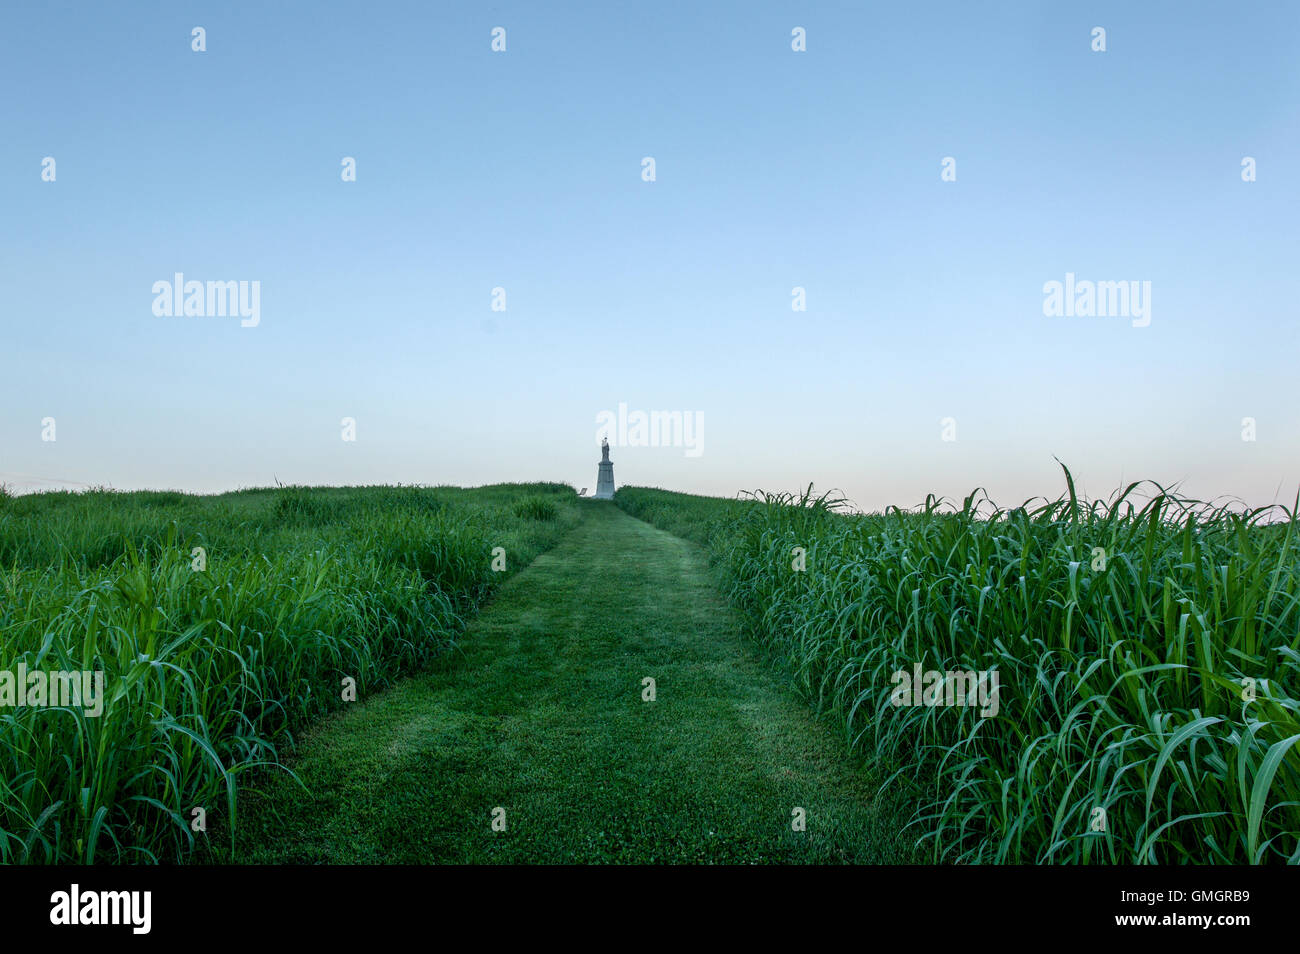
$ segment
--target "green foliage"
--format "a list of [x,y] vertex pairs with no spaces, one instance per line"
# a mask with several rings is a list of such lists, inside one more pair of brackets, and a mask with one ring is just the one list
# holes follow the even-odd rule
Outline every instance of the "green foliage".
[[[743,641],[737,616],[724,607],[699,549],[651,528],[602,501],[586,500],[583,523],[473,619],[450,664],[433,677],[406,680],[373,704],[347,708],[311,734],[295,754],[294,769],[303,784],[280,774],[243,799],[235,854],[217,832],[208,834],[213,854],[196,853],[192,860],[244,864],[829,864],[909,862],[896,814],[874,798],[878,781],[842,753],[838,737],[812,716]],[[492,832],[488,812],[499,804],[509,811],[509,833]],[[793,806],[808,806],[808,831],[791,830]],[[643,702],[643,675],[657,678],[659,701]]]
[[[0,510],[0,670],[103,671],[106,700],[102,716],[89,716],[78,706],[0,707],[0,862],[152,862],[182,859],[193,845],[190,810],[198,805],[233,834],[241,782],[255,769],[279,766],[303,726],[341,703],[342,678],[355,678],[359,696],[377,691],[446,650],[471,614],[506,575],[490,571],[492,547],[506,547],[511,571],[523,567],[579,521],[572,487],[533,483],[482,488],[278,488],[207,497],[152,493],[43,494],[15,497]],[[511,513],[519,499],[546,499],[557,516],[544,524]],[[195,547],[205,549],[206,568],[195,570]]]
[[717,535],[725,532],[737,515],[758,505],[752,500],[732,500],[691,495],[656,489],[633,487],[621,487],[615,493],[614,501],[620,508],[639,519],[684,538],[711,548]]
[[559,509],[555,500],[541,496],[531,496],[514,503],[513,510],[516,516],[527,519],[546,521],[552,521],[558,518]]
[[[1274,508],[1243,512],[1186,501],[1157,487],[1140,507],[1134,501],[1137,483],[1107,502],[1080,502],[1067,472],[1068,495],[1053,502],[1001,511],[975,493],[957,510],[931,498],[919,511],[850,516],[829,497],[766,495],[747,501],[721,501],[629,487],[618,491],[619,505],[664,527],[710,543],[736,603],[746,610],[758,637],[788,661],[799,685],[816,706],[837,716],[849,744],[916,791],[915,831],[934,859],[973,863],[1247,863],[1300,861],[1300,564],[1296,511]],[[981,719],[976,708],[892,705],[893,674],[918,664],[931,671],[997,672],[1001,683],[999,715]],[[806,550],[806,572],[792,569],[794,547]]]
[[314,493],[310,487],[300,486],[284,486],[277,489],[273,513],[278,522],[290,524],[300,522],[316,524],[328,522],[337,515],[337,504],[325,495]]

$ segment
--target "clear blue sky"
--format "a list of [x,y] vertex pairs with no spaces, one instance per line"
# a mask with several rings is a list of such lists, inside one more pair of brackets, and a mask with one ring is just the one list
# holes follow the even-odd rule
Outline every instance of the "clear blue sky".
[[[1300,239],[1300,4],[545,3],[8,3],[0,14],[0,323],[0,479],[24,489],[51,485],[32,478],[208,491],[272,483],[460,483],[550,478],[595,487],[597,413],[618,408],[691,411],[704,417],[703,453],[691,459],[679,448],[614,448],[616,481],[702,492],[837,486],[867,509],[986,486],[1000,503],[1060,492],[1059,456],[1094,496],[1136,477],[1181,482],[1190,494],[1291,501],[1300,482]],[[1045,318],[1043,285],[1072,271],[1079,279],[1151,281],[1151,326],[1110,318]],[[152,285],[178,271],[189,279],[261,281],[261,320],[154,316]],[[1241,157],[1256,157],[1258,181],[1241,181]],[[340,181],[342,157],[356,157],[357,182]],[[792,287],[806,287],[808,311],[791,311]],[[494,26],[507,28],[507,52],[490,51]],[[506,288],[508,311],[490,310],[492,287]],[[940,181],[943,157],[957,159],[957,182]],[[1091,51],[1092,27],[1107,29],[1107,52]],[[658,181],[642,182],[641,157],[654,156]],[[192,27],[206,28],[207,52],[191,51]],[[793,27],[806,28],[808,52],[791,51]],[[356,418],[357,441],[341,440],[341,418]],[[942,417],[956,418],[956,442],[941,441]],[[43,157],[56,158],[56,182],[41,181]],[[44,417],[55,417],[57,441],[41,441]],[[1257,419],[1257,441],[1241,441],[1246,416]]]

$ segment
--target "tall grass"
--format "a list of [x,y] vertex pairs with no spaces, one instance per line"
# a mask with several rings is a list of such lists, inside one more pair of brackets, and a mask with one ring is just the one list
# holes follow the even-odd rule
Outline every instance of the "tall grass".
[[[153,862],[183,859],[201,836],[192,829],[193,808],[204,807],[210,827],[234,833],[240,784],[251,771],[280,765],[301,727],[340,704],[344,676],[355,680],[359,699],[445,651],[468,616],[506,574],[491,572],[491,548],[505,546],[512,569],[524,566],[577,522],[573,488],[554,483],[460,490],[455,488],[283,488],[204,498],[175,494],[44,494],[0,500],[0,670],[103,671],[107,700],[98,718],[73,707],[0,707],[0,862]],[[544,522],[514,514],[518,499],[550,503],[556,516]],[[196,571],[196,546],[203,548],[207,566]]]
[[558,509],[554,500],[538,495],[524,498],[515,503],[513,509],[516,516],[527,519],[546,521],[555,520],[558,515]]
[[[1300,553],[1295,510],[1269,508],[1244,512],[1196,503],[1157,488],[1142,502],[1136,484],[1106,502],[1080,502],[1067,472],[1067,493],[1057,500],[1002,510],[975,493],[956,509],[930,499],[918,511],[848,516],[829,495],[761,495],[752,501],[715,501],[635,488],[621,488],[615,500],[634,514],[709,542],[736,602],[746,610],[758,637],[784,657],[808,698],[839,721],[849,745],[892,772],[891,784],[912,786],[919,803],[911,826],[933,860],[969,863],[1247,863],[1300,862]],[[975,707],[893,705],[894,673],[922,670],[998,672],[999,714],[984,719]],[[806,549],[806,571],[793,570],[794,547]]]

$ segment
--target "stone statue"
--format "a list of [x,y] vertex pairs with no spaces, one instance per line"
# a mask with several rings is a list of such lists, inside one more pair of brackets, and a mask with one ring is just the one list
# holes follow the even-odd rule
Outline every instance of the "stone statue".
[[595,499],[612,499],[615,492],[612,462],[609,457],[609,446],[607,438],[602,438],[602,458],[598,465],[598,476],[595,495]]

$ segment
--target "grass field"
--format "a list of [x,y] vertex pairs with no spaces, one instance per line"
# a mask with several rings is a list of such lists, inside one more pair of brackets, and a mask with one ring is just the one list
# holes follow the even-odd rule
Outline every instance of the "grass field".
[[[1084,504],[1070,493],[1054,502],[998,511],[973,496],[954,509],[930,501],[918,511],[856,516],[839,513],[832,498],[781,496],[731,502],[629,487],[616,500],[629,513],[707,544],[733,600],[746,610],[752,632],[785,661],[807,699],[838,721],[848,747],[915,794],[918,806],[908,828],[932,861],[1034,863],[1247,863],[1300,861],[1300,708],[1300,558],[1294,513],[1278,510],[1240,514],[1158,493],[1133,506],[1137,486],[1105,503]],[[998,673],[1000,710],[987,719],[974,707],[895,698],[896,673],[911,673]]]
[[[0,707],[0,862],[150,862],[185,858],[195,841],[193,808],[203,806],[209,826],[229,832],[237,811],[240,781],[252,769],[279,764],[300,729],[343,702],[343,679],[354,679],[357,698],[365,698],[447,650],[478,605],[501,581],[558,541],[578,521],[572,488],[554,483],[461,489],[371,488],[309,489],[289,487],[198,498],[175,493],[55,493],[0,499],[0,667],[7,671],[101,670],[106,688],[102,714],[88,717],[85,706]],[[491,568],[496,546],[504,549],[504,572]]]
[[[583,524],[508,583],[471,624],[456,649],[429,672],[402,681],[393,691],[331,715],[306,739],[295,767],[303,787],[284,776],[272,777],[250,801],[234,860],[263,863],[413,863],[428,862],[881,863],[911,859],[894,806],[876,800],[880,780],[845,753],[831,726],[818,721],[741,633],[740,621],[714,588],[702,548],[633,519],[605,501],[582,501]],[[806,830],[795,831],[794,809],[805,812]],[[654,699],[646,699],[646,678],[655,680]],[[497,809],[505,830],[491,826]]]
[[[100,714],[75,704],[6,704],[0,684],[0,862],[772,862],[1271,863],[1300,861],[1300,557],[1293,513],[1214,510],[1166,494],[1086,504],[1073,497],[1002,511],[979,500],[856,516],[812,494],[727,500],[624,487],[613,504],[579,499],[566,484],[524,484],[478,488],[276,488],[215,496],[100,492],[0,497],[0,673],[99,670],[106,679]],[[998,676],[995,712],[946,695],[945,673]],[[899,699],[897,673],[939,673],[938,692]]]

